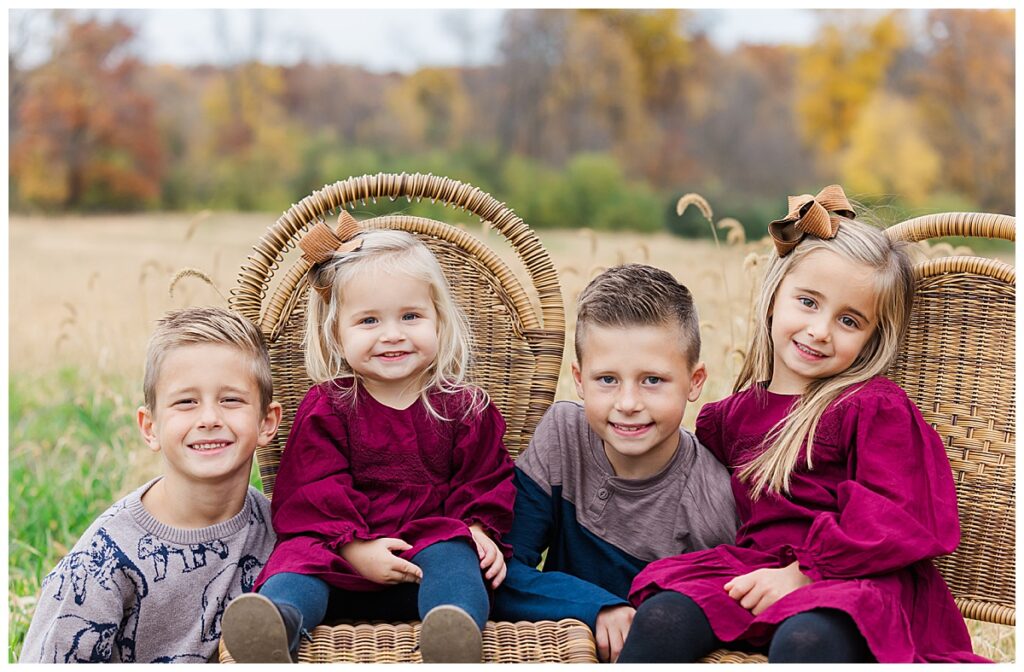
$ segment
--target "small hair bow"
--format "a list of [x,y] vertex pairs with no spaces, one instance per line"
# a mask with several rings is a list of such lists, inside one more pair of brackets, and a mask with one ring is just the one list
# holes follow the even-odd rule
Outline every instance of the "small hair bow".
[[316,265],[332,258],[335,253],[348,253],[362,248],[363,240],[355,237],[360,231],[359,224],[349,212],[342,209],[338,219],[338,226],[336,230],[332,230],[323,220],[319,220],[299,241],[299,245],[303,252],[302,257],[312,265]]
[[321,285],[316,282],[317,270],[319,264],[332,258],[337,253],[346,253],[358,250],[363,246],[363,239],[355,237],[360,231],[359,224],[350,213],[343,209],[339,215],[337,230],[331,230],[324,220],[319,220],[299,241],[299,246],[303,251],[302,256],[311,266],[309,273],[310,284],[327,304],[331,301],[331,284]]
[[780,257],[784,257],[795,248],[805,235],[810,234],[823,239],[834,238],[839,227],[838,215],[851,219],[855,218],[855,213],[840,185],[830,185],[823,188],[815,197],[808,194],[788,197],[789,212],[785,217],[771,222],[768,227]]

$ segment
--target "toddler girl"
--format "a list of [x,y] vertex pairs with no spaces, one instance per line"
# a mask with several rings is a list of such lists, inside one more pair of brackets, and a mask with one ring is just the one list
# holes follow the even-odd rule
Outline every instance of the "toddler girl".
[[655,561],[634,579],[630,597],[639,608],[618,662],[693,662],[723,645],[767,652],[769,662],[976,661],[965,624],[931,558],[954,551],[959,539],[956,493],[942,441],[902,389],[884,377],[905,331],[913,301],[913,269],[903,244],[891,242],[881,230],[858,223],[841,187],[833,185],[814,196],[790,197],[790,214],[769,226],[779,254],[770,262],[758,304],[755,334],[732,396],[703,407],[697,421],[697,437],[729,468],[740,521],[736,544]]
[[301,402],[276,476],[271,519],[279,540],[256,583],[259,593],[236,598],[226,610],[223,626],[226,647],[238,661],[289,661],[298,649],[300,635],[327,618],[403,620],[422,618],[421,653],[425,662],[481,662],[481,632],[490,610],[486,581],[493,589],[501,583],[511,549],[500,541],[511,525],[514,494],[512,461],[503,445],[504,420],[482,390],[464,383],[469,358],[468,329],[432,253],[409,233],[389,230],[362,231],[343,209],[337,233],[320,221],[299,243],[311,265],[305,355],[307,371],[316,384]]

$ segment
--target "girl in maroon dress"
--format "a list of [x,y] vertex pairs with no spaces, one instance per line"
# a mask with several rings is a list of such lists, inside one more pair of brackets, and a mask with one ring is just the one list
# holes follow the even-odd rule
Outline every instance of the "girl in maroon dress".
[[907,325],[913,298],[913,271],[904,244],[891,242],[881,230],[858,223],[841,188],[833,184],[816,196],[790,197],[790,214],[769,226],[779,252],[768,267],[757,310],[759,318],[749,353],[731,396],[702,408],[695,433],[729,469],[741,524],[735,544],[651,562],[633,581],[630,597],[639,607],[618,662],[693,662],[721,646],[766,652],[770,662],[868,662],[977,661],[967,630],[948,588],[929,559],[954,551],[959,541],[956,494],[942,441],[903,390],[882,376],[892,361]]
[[330,618],[405,620],[423,618],[420,649],[425,662],[480,662],[481,632],[489,612],[489,589],[500,585],[511,549],[500,539],[511,527],[514,492],[512,462],[502,442],[505,422],[484,391],[464,383],[469,358],[468,329],[432,253],[409,233],[389,230],[362,231],[344,210],[335,233],[321,221],[299,242],[311,266],[305,356],[309,377],[317,383],[299,406],[276,477],[271,511],[278,542],[256,582],[259,593],[241,597],[230,604],[222,620],[225,643],[236,659],[289,661],[297,650],[301,633]]

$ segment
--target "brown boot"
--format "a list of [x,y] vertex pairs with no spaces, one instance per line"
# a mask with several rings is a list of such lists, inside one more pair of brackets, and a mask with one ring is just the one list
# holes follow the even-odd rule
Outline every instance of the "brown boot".
[[464,609],[451,605],[440,605],[430,610],[423,619],[420,637],[420,650],[424,663],[482,663],[482,634],[475,621]]
[[235,661],[239,663],[292,663],[293,660],[289,652],[289,643],[291,639],[283,617],[277,606],[269,599],[256,593],[246,593],[236,598],[229,603],[222,618],[222,635],[225,646]]

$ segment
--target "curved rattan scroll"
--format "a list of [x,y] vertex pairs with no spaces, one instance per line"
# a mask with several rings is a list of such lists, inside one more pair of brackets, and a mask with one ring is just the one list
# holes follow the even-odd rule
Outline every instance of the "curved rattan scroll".
[[975,237],[1015,241],[1015,217],[997,214],[954,212],[927,215],[904,221],[887,229],[886,233],[895,240],[908,240],[915,241],[950,236]]
[[295,246],[298,234],[314,222],[340,207],[352,207],[358,202],[375,201],[379,198],[429,199],[469,211],[490,225],[507,239],[522,261],[538,293],[543,329],[564,330],[565,326],[561,294],[556,271],[538,238],[515,212],[480,189],[445,177],[419,174],[379,174],[351,178],[328,185],[306,197],[286,211],[260,240],[240,272],[237,287],[231,290],[231,307],[259,324],[261,304],[277,266],[283,262],[283,254]]

